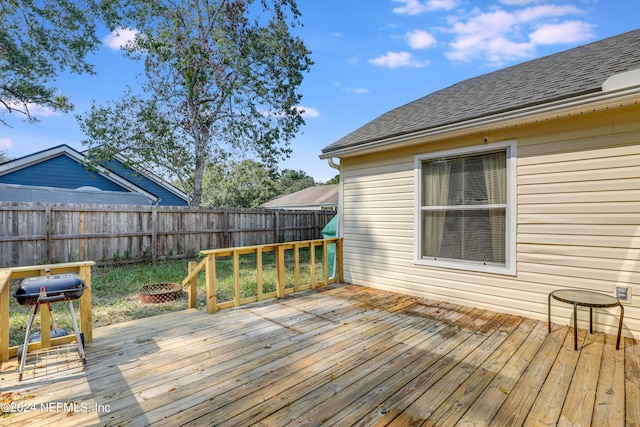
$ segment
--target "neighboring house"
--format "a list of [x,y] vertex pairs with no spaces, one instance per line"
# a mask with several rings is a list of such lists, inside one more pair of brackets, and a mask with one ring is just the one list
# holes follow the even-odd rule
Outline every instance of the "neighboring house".
[[[339,158],[341,167],[340,234],[344,239],[345,280],[354,283],[540,319],[547,319],[547,293],[562,288],[588,289],[615,296],[617,287],[630,292],[625,304],[624,334],[640,338],[640,30],[634,31],[466,80],[388,112],[325,148],[320,157],[326,159]],[[617,308],[607,313],[596,308],[593,321],[604,331],[617,333]],[[570,323],[570,306],[561,303],[553,322]]]
[[[173,206],[185,206],[189,204],[189,199],[187,195],[176,188],[147,172],[141,172],[123,167],[123,159],[116,158],[111,164],[90,170],[85,165],[87,160],[84,154],[77,151],[66,145],[61,145],[0,164],[0,184],[8,184],[32,187],[46,187],[68,190],[65,194],[83,187],[89,187],[93,190],[99,190],[107,192],[135,193],[144,195],[148,202],[153,204]],[[13,189],[4,193],[5,197],[15,193],[19,197],[23,197]],[[112,203],[113,198],[105,194],[104,203]],[[86,195],[78,194],[70,198],[85,199]],[[135,198],[128,197],[128,201]]]
[[135,192],[102,191],[91,187],[82,187],[78,189],[69,189],[39,186],[4,184],[0,184],[0,202],[26,202],[49,203],[86,204],[134,205],[150,205],[151,201],[143,194]]
[[323,209],[336,210],[338,203],[339,184],[331,184],[329,185],[321,185],[309,187],[299,191],[281,196],[261,205],[261,207],[272,209],[311,210],[319,210]]

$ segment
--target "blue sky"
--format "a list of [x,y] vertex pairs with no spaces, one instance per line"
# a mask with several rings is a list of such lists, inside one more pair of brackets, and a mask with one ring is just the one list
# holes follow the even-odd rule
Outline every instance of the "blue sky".
[[[318,159],[321,149],[389,110],[457,82],[511,65],[640,28],[640,16],[636,0],[506,0],[484,1],[456,0],[297,0],[304,26],[295,30],[311,51],[314,63],[301,88],[306,124],[291,145],[293,153],[280,167],[305,171],[319,181],[326,181],[337,173],[324,161]],[[142,71],[141,65],[126,59],[118,49],[119,42],[126,34],[115,40],[105,31],[103,36],[104,46],[89,60],[96,65],[97,76],[62,75],[55,84],[70,97],[75,106],[73,113],[63,114],[32,107],[41,122],[34,124],[24,123],[19,116],[4,114],[4,118],[12,127],[0,126],[0,149],[13,157],[19,157],[64,143],[79,150],[83,149],[81,142],[84,136],[73,115],[89,109],[91,98],[100,103],[121,97],[127,84],[137,88],[136,75]]]

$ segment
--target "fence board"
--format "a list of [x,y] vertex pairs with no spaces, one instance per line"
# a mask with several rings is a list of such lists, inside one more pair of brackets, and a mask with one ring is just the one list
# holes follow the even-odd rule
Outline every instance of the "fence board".
[[178,258],[192,256],[204,249],[260,245],[289,241],[321,239],[321,230],[335,214],[331,211],[244,209],[94,205],[0,202],[0,267],[5,267],[91,260],[101,264],[118,262]]

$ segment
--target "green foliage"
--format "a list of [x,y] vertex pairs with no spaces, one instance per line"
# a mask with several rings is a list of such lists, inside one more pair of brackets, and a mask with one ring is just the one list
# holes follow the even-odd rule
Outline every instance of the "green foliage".
[[315,179],[302,170],[295,171],[295,170],[286,169],[281,172],[279,180],[280,194],[288,194],[296,192],[308,187],[315,186],[316,184]]
[[94,148],[94,157],[99,160],[108,160],[116,153],[123,155],[133,164],[142,165],[161,175],[175,177],[192,196],[192,205],[201,205],[204,171],[208,163],[223,163],[235,153],[252,154],[270,167],[290,153],[289,143],[304,122],[298,107],[301,96],[298,92],[304,73],[312,64],[308,51],[301,40],[291,34],[290,28],[298,24],[299,12],[294,0],[248,0],[244,1],[190,0],[175,2],[168,0],[112,0],[120,4],[120,22],[140,32],[133,42],[125,48],[131,58],[144,61],[146,73],[142,90],[144,95],[125,94],[122,99],[103,106],[93,106],[90,112],[79,119],[88,139],[82,143]]
[[1,150],[0,151],[0,164],[6,162],[13,160],[8,154],[7,151]]
[[[87,54],[98,49],[101,43],[94,32],[99,13],[108,10],[108,1],[90,0],[79,2],[72,0],[0,0],[0,91],[0,106],[10,113],[14,112],[24,115],[25,119],[32,122],[38,121],[30,112],[36,105],[65,112],[70,111],[73,107],[68,98],[53,86],[57,75],[63,71],[68,70],[74,73],[93,73],[93,66],[84,60]],[[0,118],[0,122],[7,126],[7,122]]]
[[202,204],[205,206],[247,208],[254,208],[281,195],[288,194],[312,186],[316,185],[315,180],[305,172],[301,170],[297,171],[286,169],[279,173],[271,170],[265,165],[255,160],[247,159],[240,162],[230,161],[224,164],[209,164],[205,170],[203,182],[203,195]]
[[325,183],[326,185],[335,184],[339,184],[340,182],[340,174],[338,174],[333,177],[333,178],[329,180]]
[[203,205],[219,207],[239,207],[254,208],[278,195],[278,190],[275,174],[262,164],[254,160],[247,159],[241,162],[231,162],[223,164],[210,164],[206,169],[203,182]]

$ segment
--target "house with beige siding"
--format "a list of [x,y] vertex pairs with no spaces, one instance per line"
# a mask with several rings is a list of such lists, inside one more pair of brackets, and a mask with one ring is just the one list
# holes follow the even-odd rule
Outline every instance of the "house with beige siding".
[[[557,289],[583,289],[621,297],[624,308],[623,335],[640,338],[640,29],[503,69],[457,83],[388,112],[323,149],[320,157],[340,164],[340,234],[344,239],[344,275],[347,282],[538,319],[546,319],[548,294]],[[619,309],[594,309],[594,330],[617,333]],[[555,302],[552,322],[572,324],[572,306]],[[578,327],[585,328],[589,310],[579,310]]]

